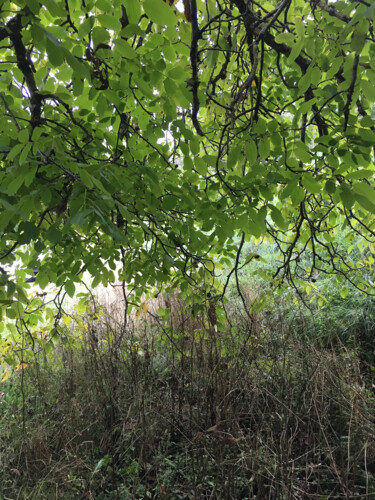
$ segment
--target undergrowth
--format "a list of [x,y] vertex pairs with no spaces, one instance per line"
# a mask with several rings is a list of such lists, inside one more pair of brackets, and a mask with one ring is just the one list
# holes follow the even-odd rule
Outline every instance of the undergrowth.
[[295,310],[294,318],[288,317],[281,302],[270,311],[249,316],[236,306],[227,310],[229,323],[222,331],[202,313],[193,319],[177,297],[168,297],[169,319],[162,323],[149,312],[125,325],[118,310],[92,311],[63,328],[52,350],[35,353],[34,361],[2,385],[3,396],[0,401],[1,446],[0,451],[0,499],[148,499],[253,499],[262,500],[375,498],[375,402],[370,365],[364,364],[359,345],[334,338],[333,330],[325,343],[315,341],[306,318]]

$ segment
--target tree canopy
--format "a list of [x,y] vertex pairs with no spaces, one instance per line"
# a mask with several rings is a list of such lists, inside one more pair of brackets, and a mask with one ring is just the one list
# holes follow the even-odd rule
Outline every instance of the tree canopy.
[[[114,280],[116,268],[137,299],[149,288],[169,282],[183,291],[204,283],[215,287],[215,272],[231,259],[236,269],[257,255],[241,256],[244,241],[269,237],[278,245],[281,258],[275,265],[273,280],[313,280],[316,273],[334,273],[347,278],[363,291],[372,292],[371,271],[375,225],[374,168],[375,120],[375,50],[373,24],[375,5],[364,1],[286,0],[258,2],[242,0],[187,0],[180,2],[157,0],[1,0],[0,55],[0,153],[0,265],[0,303],[10,319],[32,310],[25,280],[38,267],[36,282],[42,289],[51,282],[72,296],[84,272],[91,273],[94,285]],[[368,250],[354,263],[337,241],[337,234],[349,242],[363,243]],[[367,267],[369,279],[355,278],[355,271]],[[13,263],[19,263],[12,274],[8,270]]]

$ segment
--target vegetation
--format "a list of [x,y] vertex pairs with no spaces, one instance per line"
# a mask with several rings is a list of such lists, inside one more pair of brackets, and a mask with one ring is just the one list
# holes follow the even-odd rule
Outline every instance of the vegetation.
[[[167,299],[171,313],[162,326],[142,316],[124,328],[120,301],[108,311],[98,307],[85,316],[77,315],[55,344],[54,350],[37,354],[34,362],[3,385],[6,395],[0,406],[0,416],[4,439],[0,458],[4,466],[0,477],[4,498],[85,498],[110,499],[173,498],[284,499],[371,498],[375,491],[375,474],[373,366],[362,357],[366,352],[356,335],[360,320],[349,329],[356,342],[345,342],[331,330],[323,348],[316,330],[301,327],[304,311],[285,301],[274,307],[272,313],[259,314],[251,324],[244,311],[232,304],[231,315],[232,328],[216,332],[203,314],[194,319],[178,299],[172,296]],[[355,310],[359,316],[369,306],[363,301]],[[163,303],[158,299],[148,304],[151,312]],[[331,306],[331,316],[340,316],[343,309]],[[322,327],[329,331],[330,317]],[[369,337],[375,336],[372,322]],[[252,293],[243,287],[246,296]]]
[[[366,1],[270,0],[259,3],[252,0],[0,0],[0,352],[1,372],[0,415],[6,446],[1,445],[0,496],[23,498],[245,498],[258,499],[369,498],[375,494],[374,477],[373,345],[375,224],[374,180],[375,108],[375,50],[373,24],[375,5]],[[94,289],[111,284],[122,295],[110,299],[120,310],[99,303]]]

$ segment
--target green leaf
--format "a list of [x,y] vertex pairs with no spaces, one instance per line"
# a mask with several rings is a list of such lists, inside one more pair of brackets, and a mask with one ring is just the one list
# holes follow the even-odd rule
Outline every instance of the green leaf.
[[34,15],[38,15],[39,11],[41,7],[40,3],[36,0],[28,0],[27,5],[30,9]]
[[255,142],[250,138],[246,140],[245,147],[245,151],[247,160],[249,161],[250,165],[252,165],[256,162],[258,153],[257,152],[257,148]]
[[322,76],[321,70],[316,66],[312,69],[311,74],[311,83],[316,86],[320,83]]
[[342,201],[344,206],[349,210],[351,209],[355,201],[355,199],[353,193],[351,189],[348,185],[344,184],[343,183],[340,187],[340,197]]
[[268,156],[270,152],[270,139],[267,137],[265,137],[261,139],[259,143],[259,153],[261,158],[266,159]]
[[311,84],[312,70],[309,69],[301,79],[299,80],[298,85],[299,88],[301,93],[305,93],[310,86]]
[[322,187],[320,183],[310,174],[307,173],[302,175],[302,183],[303,185],[309,192],[314,194],[319,193]]
[[14,194],[19,190],[22,185],[24,181],[24,178],[21,174],[19,175],[13,179],[7,187],[7,190],[9,194]]
[[[186,68],[180,65],[179,65],[171,68],[168,72],[168,76],[173,79],[179,81],[185,80],[186,78]],[[199,146],[199,142],[197,141],[192,141],[198,143]]]
[[293,34],[284,32],[279,34],[275,37],[275,41],[278,43],[284,43],[288,45],[290,45],[294,42],[295,38]]
[[24,146],[24,144],[23,143],[19,143],[14,146],[7,155],[7,161],[11,161],[16,158],[16,156],[20,153]]
[[73,281],[69,280],[65,283],[65,289],[68,295],[72,298],[74,297],[75,291],[75,285]]
[[249,220],[248,223],[248,230],[250,234],[257,238],[261,237],[264,233],[265,232],[264,225],[258,221],[256,222]]
[[336,186],[334,181],[330,180],[328,180],[325,185],[325,190],[330,194],[334,194],[336,190]]
[[304,44],[304,40],[302,39],[292,45],[292,49],[290,55],[288,56],[287,63],[289,65],[291,65],[300,54]]
[[61,232],[55,227],[51,226],[48,230],[45,235],[45,238],[54,244],[59,243],[62,241],[63,236]]
[[351,49],[356,52],[359,53],[361,52],[365,44],[366,40],[365,34],[354,31],[352,38],[351,45]]
[[118,38],[115,43],[116,49],[120,51],[122,57],[125,57],[129,59],[133,59],[137,57],[137,53],[126,40],[121,39],[123,38]]
[[362,195],[355,193],[354,196],[356,201],[366,210],[373,214],[375,214],[375,204],[372,202],[366,197]]
[[74,75],[76,79],[81,79],[79,78],[85,79],[90,77],[90,72],[87,66],[67,50],[64,50],[64,56],[66,60],[69,65],[74,71]]
[[208,271],[212,272],[214,269],[214,265],[212,261],[206,261],[205,263],[205,267],[206,267]]
[[292,195],[293,193],[297,187],[297,179],[292,179],[287,185],[281,192],[280,195],[280,199],[285,199]]
[[347,296],[349,292],[349,291],[348,287],[343,287],[340,292],[341,299],[342,297],[344,300]]
[[17,317],[17,312],[14,308],[10,307],[9,306],[6,310],[6,316],[10,319],[16,319]]
[[47,10],[52,16],[57,17],[63,17],[65,14],[64,3],[55,1],[53,0],[44,0],[44,2],[43,2],[47,8]]
[[49,60],[52,65],[52,66],[57,67],[61,65],[64,61],[64,55],[62,50],[60,46],[54,43],[50,40],[49,36],[46,41],[46,46],[48,57]]
[[48,274],[43,270],[41,269],[40,268],[36,277],[36,283],[42,290],[46,288],[50,282]]
[[23,128],[18,134],[18,141],[22,143],[26,143],[29,139],[29,133],[30,133],[28,128]]
[[141,15],[141,11],[140,4],[139,0],[124,0],[124,4],[126,8],[126,12],[130,23],[133,24],[138,24],[139,19]]
[[364,182],[358,182],[353,184],[353,188],[355,192],[363,196],[368,198],[370,201],[374,200],[375,202],[375,189],[366,182],[362,181]]
[[273,220],[281,230],[286,231],[288,227],[288,225],[286,221],[284,219],[280,211],[280,210],[273,206],[271,206],[271,216]]
[[295,21],[295,26],[296,32],[298,37],[302,39],[305,35],[305,26],[301,18],[296,18]]
[[44,30],[44,33],[47,39],[47,41],[51,42],[54,46],[58,47],[60,44],[59,40],[58,39],[54,34],[47,30]]
[[98,14],[97,19],[102,26],[106,28],[114,31],[118,31],[121,27],[121,23],[119,19],[113,15],[107,14]]
[[178,200],[176,197],[172,196],[165,196],[163,199],[163,205],[164,209],[168,211],[173,209],[176,207]]
[[83,183],[90,189],[93,187],[93,181],[91,176],[82,166],[79,172],[80,177]]
[[293,191],[291,198],[294,205],[297,205],[303,201],[305,197],[305,192],[303,188],[299,186],[297,186]]
[[143,6],[146,14],[153,21],[161,26],[167,25],[168,26],[175,26],[177,23],[177,19],[174,13],[173,8],[166,3],[162,0],[144,0]]
[[20,155],[19,160],[19,164],[22,165],[25,161],[31,149],[32,145],[31,141],[24,146],[24,147]]
[[364,79],[360,82],[360,86],[363,93],[366,98],[371,100],[371,102],[375,102],[375,87],[374,83]]
[[207,175],[208,167],[207,163],[201,158],[200,157],[196,157],[194,160],[195,167],[198,173],[203,176]]
[[18,242],[21,244],[25,244],[28,243],[33,240],[37,239],[39,232],[38,228],[32,223],[28,221],[25,221],[20,224],[19,230],[20,234],[18,238]]

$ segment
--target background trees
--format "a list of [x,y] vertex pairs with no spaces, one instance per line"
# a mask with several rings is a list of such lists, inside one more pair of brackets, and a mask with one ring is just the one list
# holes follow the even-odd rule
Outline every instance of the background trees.
[[[261,2],[198,0],[170,5],[162,0],[90,1],[48,1],[41,3],[34,1],[2,2],[0,103],[1,107],[1,260],[4,271],[10,263],[23,262],[14,274],[2,274],[0,301],[13,319],[30,307],[23,282],[34,266],[40,268],[35,282],[42,288],[51,282],[72,296],[84,270],[94,277],[93,285],[113,280],[119,262],[120,274],[138,298],[150,287],[172,282],[182,290],[205,283],[206,290],[217,286],[214,273],[228,257],[234,260],[236,275],[246,239],[271,237],[279,247],[281,259],[275,266],[273,278],[279,285],[285,277],[297,285],[302,280],[314,280],[315,273],[328,272],[344,276],[362,290],[371,293],[371,271],[356,277],[356,270],[372,264],[375,207],[373,183],[374,103],[375,98],[373,24],[374,6],[363,2],[293,1]],[[353,262],[341,243],[345,240],[366,245],[358,261]]]

